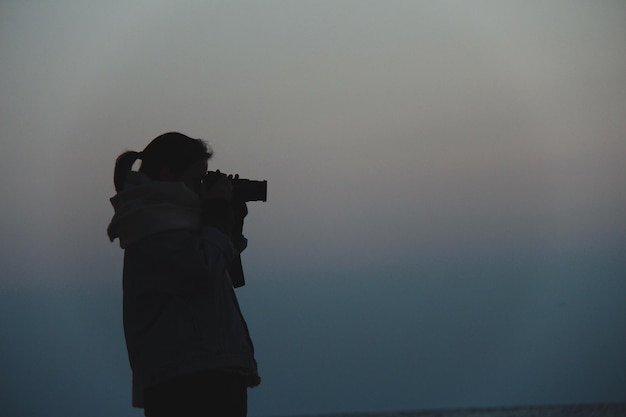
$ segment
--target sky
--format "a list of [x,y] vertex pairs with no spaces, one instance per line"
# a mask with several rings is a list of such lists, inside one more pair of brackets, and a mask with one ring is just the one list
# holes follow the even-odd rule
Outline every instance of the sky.
[[122,249],[107,239],[114,160],[125,149],[140,150],[162,132],[176,131],[208,140],[215,152],[210,168],[268,182],[268,201],[250,203],[245,232],[250,244],[243,257],[247,286],[236,290],[254,340],[263,384],[250,392],[249,416],[285,416],[303,414],[626,401],[626,194],[624,190],[626,143],[626,3],[619,1],[452,1],[166,1],[48,2],[7,0],[0,3],[0,194],[3,198],[0,251],[0,408],[10,416],[141,416],[142,411],[130,408],[130,377],[121,324]]

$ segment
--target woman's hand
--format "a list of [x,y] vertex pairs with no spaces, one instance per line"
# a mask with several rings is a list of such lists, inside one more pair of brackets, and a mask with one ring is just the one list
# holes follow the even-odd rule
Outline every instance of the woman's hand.
[[231,180],[226,175],[221,173],[218,171],[211,174],[211,176],[215,175],[219,177],[211,183],[205,183],[201,191],[200,196],[202,200],[223,200],[230,201],[232,200],[233,188]]

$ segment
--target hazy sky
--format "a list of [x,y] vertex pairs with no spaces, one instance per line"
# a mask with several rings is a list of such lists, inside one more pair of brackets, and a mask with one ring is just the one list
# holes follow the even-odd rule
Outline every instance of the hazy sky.
[[246,225],[250,246],[244,257],[248,285],[237,291],[255,341],[264,384],[250,393],[250,416],[498,405],[626,401],[626,257],[626,164],[626,4],[622,1],[348,1],[113,1],[1,2],[0,7],[0,192],[3,197],[0,252],[0,407],[14,416],[140,416],[130,408],[129,373],[121,325],[121,248],[107,239],[114,159],[126,149],[141,150],[155,135],[174,130],[207,139],[216,152],[210,167],[269,182],[267,203],[251,203]]

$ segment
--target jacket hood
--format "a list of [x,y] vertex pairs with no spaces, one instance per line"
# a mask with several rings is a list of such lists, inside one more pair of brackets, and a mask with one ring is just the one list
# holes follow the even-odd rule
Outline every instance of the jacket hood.
[[153,181],[143,173],[132,171],[128,175],[124,183],[123,189],[109,200],[116,211],[107,229],[110,240],[119,239],[121,248],[125,248],[144,237],[167,230],[180,229],[199,229],[201,225],[202,213],[201,201],[197,194],[180,182]]

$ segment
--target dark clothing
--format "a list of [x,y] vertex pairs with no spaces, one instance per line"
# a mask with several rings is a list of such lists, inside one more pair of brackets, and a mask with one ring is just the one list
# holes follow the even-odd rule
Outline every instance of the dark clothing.
[[235,252],[228,238],[213,228],[205,228],[199,231],[183,230],[166,231],[143,239],[125,249],[124,276],[124,327],[130,362],[135,376],[135,382],[142,386],[147,387],[163,382],[172,377],[209,369],[236,368],[249,373],[255,372],[252,344],[226,269]]
[[145,407],[144,414],[148,417],[207,417],[211,416],[234,417],[245,417],[247,413],[247,388],[244,376],[236,373],[217,371],[204,371],[192,374],[174,378],[145,390]]

